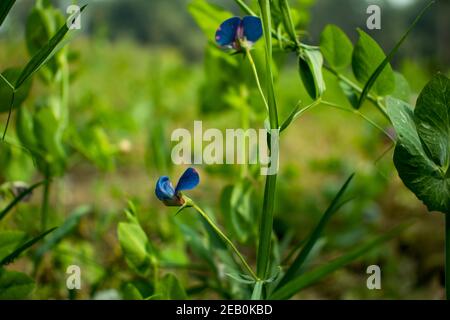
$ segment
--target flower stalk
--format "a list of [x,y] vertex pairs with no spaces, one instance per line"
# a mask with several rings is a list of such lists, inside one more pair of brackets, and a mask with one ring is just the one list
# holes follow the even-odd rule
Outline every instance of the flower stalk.
[[243,256],[234,244],[221,230],[216,224],[208,215],[208,214],[199,207],[195,202],[185,197],[183,198],[187,201],[184,207],[191,207],[195,209],[205,220],[222,240],[231,248],[238,257],[242,264],[245,269],[248,273],[255,281],[259,281],[259,279],[247,262]]

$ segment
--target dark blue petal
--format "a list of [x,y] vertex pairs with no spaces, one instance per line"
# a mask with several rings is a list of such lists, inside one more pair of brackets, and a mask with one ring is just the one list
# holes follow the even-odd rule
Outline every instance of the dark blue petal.
[[233,17],[223,22],[220,26],[216,33],[215,39],[217,43],[218,44],[223,47],[230,46],[232,46],[236,39],[237,35],[237,31],[239,27],[241,24],[241,18],[237,17]]
[[163,176],[158,179],[158,180],[156,184],[155,193],[158,199],[162,201],[169,200],[173,199],[175,196],[175,191],[168,177],[167,176]]
[[193,168],[188,168],[183,174],[180,178],[178,183],[175,189],[176,194],[181,191],[186,190],[190,190],[194,188],[198,185],[200,180],[198,172]]
[[247,16],[243,18],[243,22],[244,36],[248,41],[253,42],[253,43],[257,41],[261,38],[263,34],[263,30],[262,25],[260,18],[252,16]]

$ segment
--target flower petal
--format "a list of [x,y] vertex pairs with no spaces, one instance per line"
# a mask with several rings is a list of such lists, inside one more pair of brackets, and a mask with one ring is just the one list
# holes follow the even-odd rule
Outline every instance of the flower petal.
[[257,42],[262,36],[263,34],[262,22],[261,22],[260,18],[251,16],[247,16],[243,18],[242,26],[243,24],[243,31],[245,39],[250,42],[253,43]]
[[222,23],[216,32],[216,36],[215,37],[216,43],[223,47],[227,47],[232,45],[232,44],[236,39],[237,34],[237,30],[241,23],[241,18],[237,17],[233,17],[229,19],[228,19]]
[[175,196],[175,191],[171,183],[169,178],[167,176],[163,176],[158,179],[158,180],[156,184],[155,193],[157,198],[162,201],[169,200],[173,199]]
[[198,172],[193,168],[188,168],[183,174],[180,178],[178,183],[175,189],[176,194],[181,191],[186,190],[190,190],[194,188],[199,184],[200,180]]

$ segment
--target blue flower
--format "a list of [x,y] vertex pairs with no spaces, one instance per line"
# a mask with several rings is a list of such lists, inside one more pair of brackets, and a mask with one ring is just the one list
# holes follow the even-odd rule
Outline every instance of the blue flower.
[[238,52],[242,51],[243,47],[251,48],[253,44],[261,38],[263,34],[263,29],[261,21],[258,17],[248,16],[243,18],[237,17],[233,17],[223,22],[217,30],[215,38],[217,44],[223,48],[231,48],[237,50]]
[[167,206],[180,206],[184,205],[185,201],[181,192],[181,191],[194,189],[198,185],[200,181],[199,175],[197,171],[193,168],[188,168],[179,179],[178,183],[175,188],[173,186],[168,176],[163,176],[159,178],[156,184],[155,193],[157,198],[161,201]]

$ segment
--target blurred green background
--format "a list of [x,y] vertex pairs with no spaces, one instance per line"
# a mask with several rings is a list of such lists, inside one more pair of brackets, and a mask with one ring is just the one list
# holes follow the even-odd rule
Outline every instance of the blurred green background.
[[[89,8],[82,17],[82,33],[70,43],[70,75],[69,124],[64,133],[64,145],[68,158],[64,174],[52,183],[50,225],[59,225],[74,209],[87,204],[90,210],[71,235],[59,243],[52,252],[45,254],[38,270],[32,270],[30,261],[21,259],[12,265],[14,269],[34,273],[39,281],[34,298],[68,298],[64,273],[68,264],[81,265],[83,272],[83,286],[76,298],[121,298],[123,283],[140,280],[127,269],[116,236],[117,223],[124,219],[123,211],[129,198],[137,205],[139,217],[149,238],[174,265],[166,268],[177,273],[188,287],[197,274],[184,265],[200,263],[189,250],[179,223],[189,223],[194,213],[187,211],[175,218],[173,209],[166,208],[154,197],[154,183],[160,175],[178,176],[186,168],[173,166],[170,161],[170,135],[173,129],[180,127],[192,129],[194,120],[203,120],[205,128],[237,128],[241,126],[240,108],[244,102],[253,108],[250,119],[252,127],[261,128],[264,120],[256,90],[239,87],[225,90],[219,80],[221,71],[242,61],[242,56],[228,57],[228,62],[217,63],[217,52],[207,45],[208,40],[188,11],[189,0],[101,0],[89,2]],[[316,264],[328,260],[365,239],[415,217],[415,224],[393,241],[298,295],[302,299],[438,299],[443,297],[443,216],[429,212],[400,181],[392,163],[392,150],[379,160],[391,143],[359,117],[320,106],[299,120],[287,133],[282,144],[281,171],[277,195],[275,228],[277,235],[288,243],[300,241],[306,237],[347,176],[356,170],[357,176],[350,193],[357,198],[338,213],[327,229]],[[369,32],[387,52],[392,48],[426,2],[418,0],[363,1],[359,0],[292,0],[292,6],[299,9],[304,43],[318,44],[320,33],[327,23],[338,24],[355,42],[357,26],[365,29],[367,5],[376,2],[382,9],[382,29]],[[417,26],[394,60],[393,67],[404,74],[412,89],[411,102],[437,70],[448,74],[450,65],[450,2],[444,0],[435,5]],[[0,69],[23,64],[28,58],[24,40],[26,20],[35,1],[23,0],[16,5],[0,31]],[[220,204],[223,188],[234,183],[239,175],[239,166],[200,166],[201,185],[189,194],[210,211],[224,224]],[[23,181],[30,183],[39,179],[39,174],[31,158],[20,148],[2,146],[0,157],[0,182]],[[277,76],[277,86],[281,118],[285,118],[299,99],[308,99],[299,79],[294,59],[283,60]],[[30,203],[21,205],[7,223],[33,233],[37,230],[40,195],[36,191]],[[372,264],[380,265],[382,272],[382,290],[369,291],[366,287],[366,267]],[[52,90],[36,80],[24,108],[30,109]],[[328,87],[326,98],[348,104],[331,74],[326,74]],[[263,183],[262,177],[254,177],[253,211],[259,212]],[[193,298],[219,298],[218,294],[210,290],[193,290]],[[239,239],[244,252],[254,261],[254,249],[246,239]],[[380,124],[388,125],[370,106],[365,106],[364,112]],[[211,1],[240,15],[232,0]],[[54,5],[63,11],[71,1],[53,1]],[[256,47],[257,64],[262,62],[262,49]],[[6,114],[1,114],[1,123],[6,122]]]

